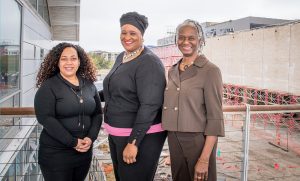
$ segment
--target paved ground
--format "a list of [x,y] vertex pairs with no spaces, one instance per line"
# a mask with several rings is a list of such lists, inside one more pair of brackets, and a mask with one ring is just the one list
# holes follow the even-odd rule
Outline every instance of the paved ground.
[[[298,152],[300,148],[298,146],[300,142],[300,133],[298,130],[288,137],[290,137],[289,142],[294,144],[288,146],[290,147],[288,152],[269,143],[276,141],[274,136],[275,132],[274,126],[270,125],[266,125],[262,126],[262,121],[257,121],[256,123],[251,125],[249,159],[248,180],[273,180],[296,181],[300,181],[300,156]],[[232,181],[241,180],[241,176],[243,156],[242,128],[243,122],[238,120],[242,120],[244,116],[236,116],[233,118],[237,121],[232,122],[232,117],[227,117],[228,120],[225,122],[226,130],[226,137],[219,139],[217,154],[218,181],[226,180],[227,181]],[[157,172],[155,177],[155,181],[171,181],[171,175],[170,166],[165,164],[165,159],[168,155],[168,147],[166,143],[162,152]],[[104,163],[111,163],[107,141],[103,141],[100,147],[100,152],[103,152],[101,158]],[[114,179],[112,169],[108,169],[107,174],[107,181],[113,181]],[[285,141],[286,137],[281,137],[281,143],[283,147],[287,146]],[[101,139],[105,140],[106,135],[102,134]],[[282,136],[286,132],[282,128]]]
[[[264,124],[263,120],[257,120],[253,125],[251,123],[250,140],[248,180],[273,180],[298,181],[300,177],[300,157],[299,153],[300,149],[299,145],[300,141],[299,139],[300,132],[296,131],[289,135],[289,152],[285,151],[279,147],[273,146],[270,142],[276,142],[276,129],[273,124]],[[219,138],[218,153],[218,175],[221,177],[226,178],[227,181],[232,180],[241,180],[241,176],[243,153],[242,131],[242,121],[238,122],[226,121],[226,138]],[[279,132],[281,133],[280,144],[283,148],[287,148],[287,128],[280,128]],[[236,116],[235,120],[239,120]]]

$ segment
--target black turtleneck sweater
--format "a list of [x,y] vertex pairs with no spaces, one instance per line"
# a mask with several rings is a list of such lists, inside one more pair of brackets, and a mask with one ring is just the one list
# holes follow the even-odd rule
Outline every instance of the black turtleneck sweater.
[[[39,159],[39,163],[46,167],[57,167],[66,168],[86,163],[92,159],[92,146],[88,152],[84,153],[77,152],[74,148],[77,144],[77,139],[80,138],[89,137],[93,141],[96,139],[102,123],[102,111],[99,96],[95,87],[92,82],[91,82],[79,77],[79,86],[76,86],[65,80],[59,73],[44,82],[37,92],[35,96],[34,104],[37,120],[43,127],[40,137]],[[79,103],[82,96],[83,103]]]

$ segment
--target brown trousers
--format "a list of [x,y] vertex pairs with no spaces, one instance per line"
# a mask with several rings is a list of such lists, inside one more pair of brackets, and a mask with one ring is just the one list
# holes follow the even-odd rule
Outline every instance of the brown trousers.
[[[168,141],[170,153],[171,161],[171,168],[173,181],[194,181],[194,168],[204,146],[205,140],[205,135],[202,133],[198,133],[176,132],[168,132]],[[208,181],[217,181],[216,162],[216,149],[217,143],[216,143],[213,150],[209,161],[208,176]]]

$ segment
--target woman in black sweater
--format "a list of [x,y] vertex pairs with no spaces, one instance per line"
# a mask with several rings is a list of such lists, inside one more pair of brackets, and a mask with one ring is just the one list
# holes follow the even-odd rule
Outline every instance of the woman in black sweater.
[[40,137],[39,155],[38,159],[45,181],[83,181],[88,172],[92,158],[92,143],[96,140],[102,121],[102,113],[99,95],[93,83],[96,80],[95,69],[90,59],[81,47],[67,43],[60,43],[51,50],[42,63],[37,76],[37,82],[36,86],[39,88],[35,96],[34,104],[37,120],[43,127]]
[[120,20],[121,26],[121,33],[120,38],[125,51],[118,56],[113,67],[104,80],[104,90],[103,90],[105,102],[105,122],[104,126],[109,134],[109,144],[114,167],[115,176],[117,181],[149,181],[153,180],[159,158],[166,136],[166,132],[161,129],[161,110],[165,85],[165,77],[164,68],[159,58],[146,47],[143,46],[143,34],[148,25],[147,17],[134,12],[123,14]]

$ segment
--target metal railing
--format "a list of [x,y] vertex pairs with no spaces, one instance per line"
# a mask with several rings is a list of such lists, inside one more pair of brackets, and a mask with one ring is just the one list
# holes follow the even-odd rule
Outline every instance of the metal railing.
[[[300,176],[300,121],[299,117],[300,113],[300,105],[243,105],[239,106],[223,106],[225,122],[225,128],[226,136],[219,139],[217,153],[218,180],[288,180],[297,180]],[[1,119],[0,120],[0,130],[3,132],[0,138],[0,180],[25,180],[42,180],[37,160],[38,140],[41,128],[35,119],[34,108],[0,108]],[[86,180],[108,181],[113,179],[111,163],[107,142],[106,134],[101,130],[98,138],[94,145],[94,155],[89,174]],[[157,173],[158,177],[154,180],[170,180],[170,167],[164,165],[164,159],[168,154],[167,144],[164,148]]]
[[231,106],[224,108],[226,137],[219,138],[217,153],[217,160],[218,176],[230,180],[298,180],[300,173],[300,124],[299,116],[300,112],[299,105],[256,105],[254,106],[247,105],[243,106]]

